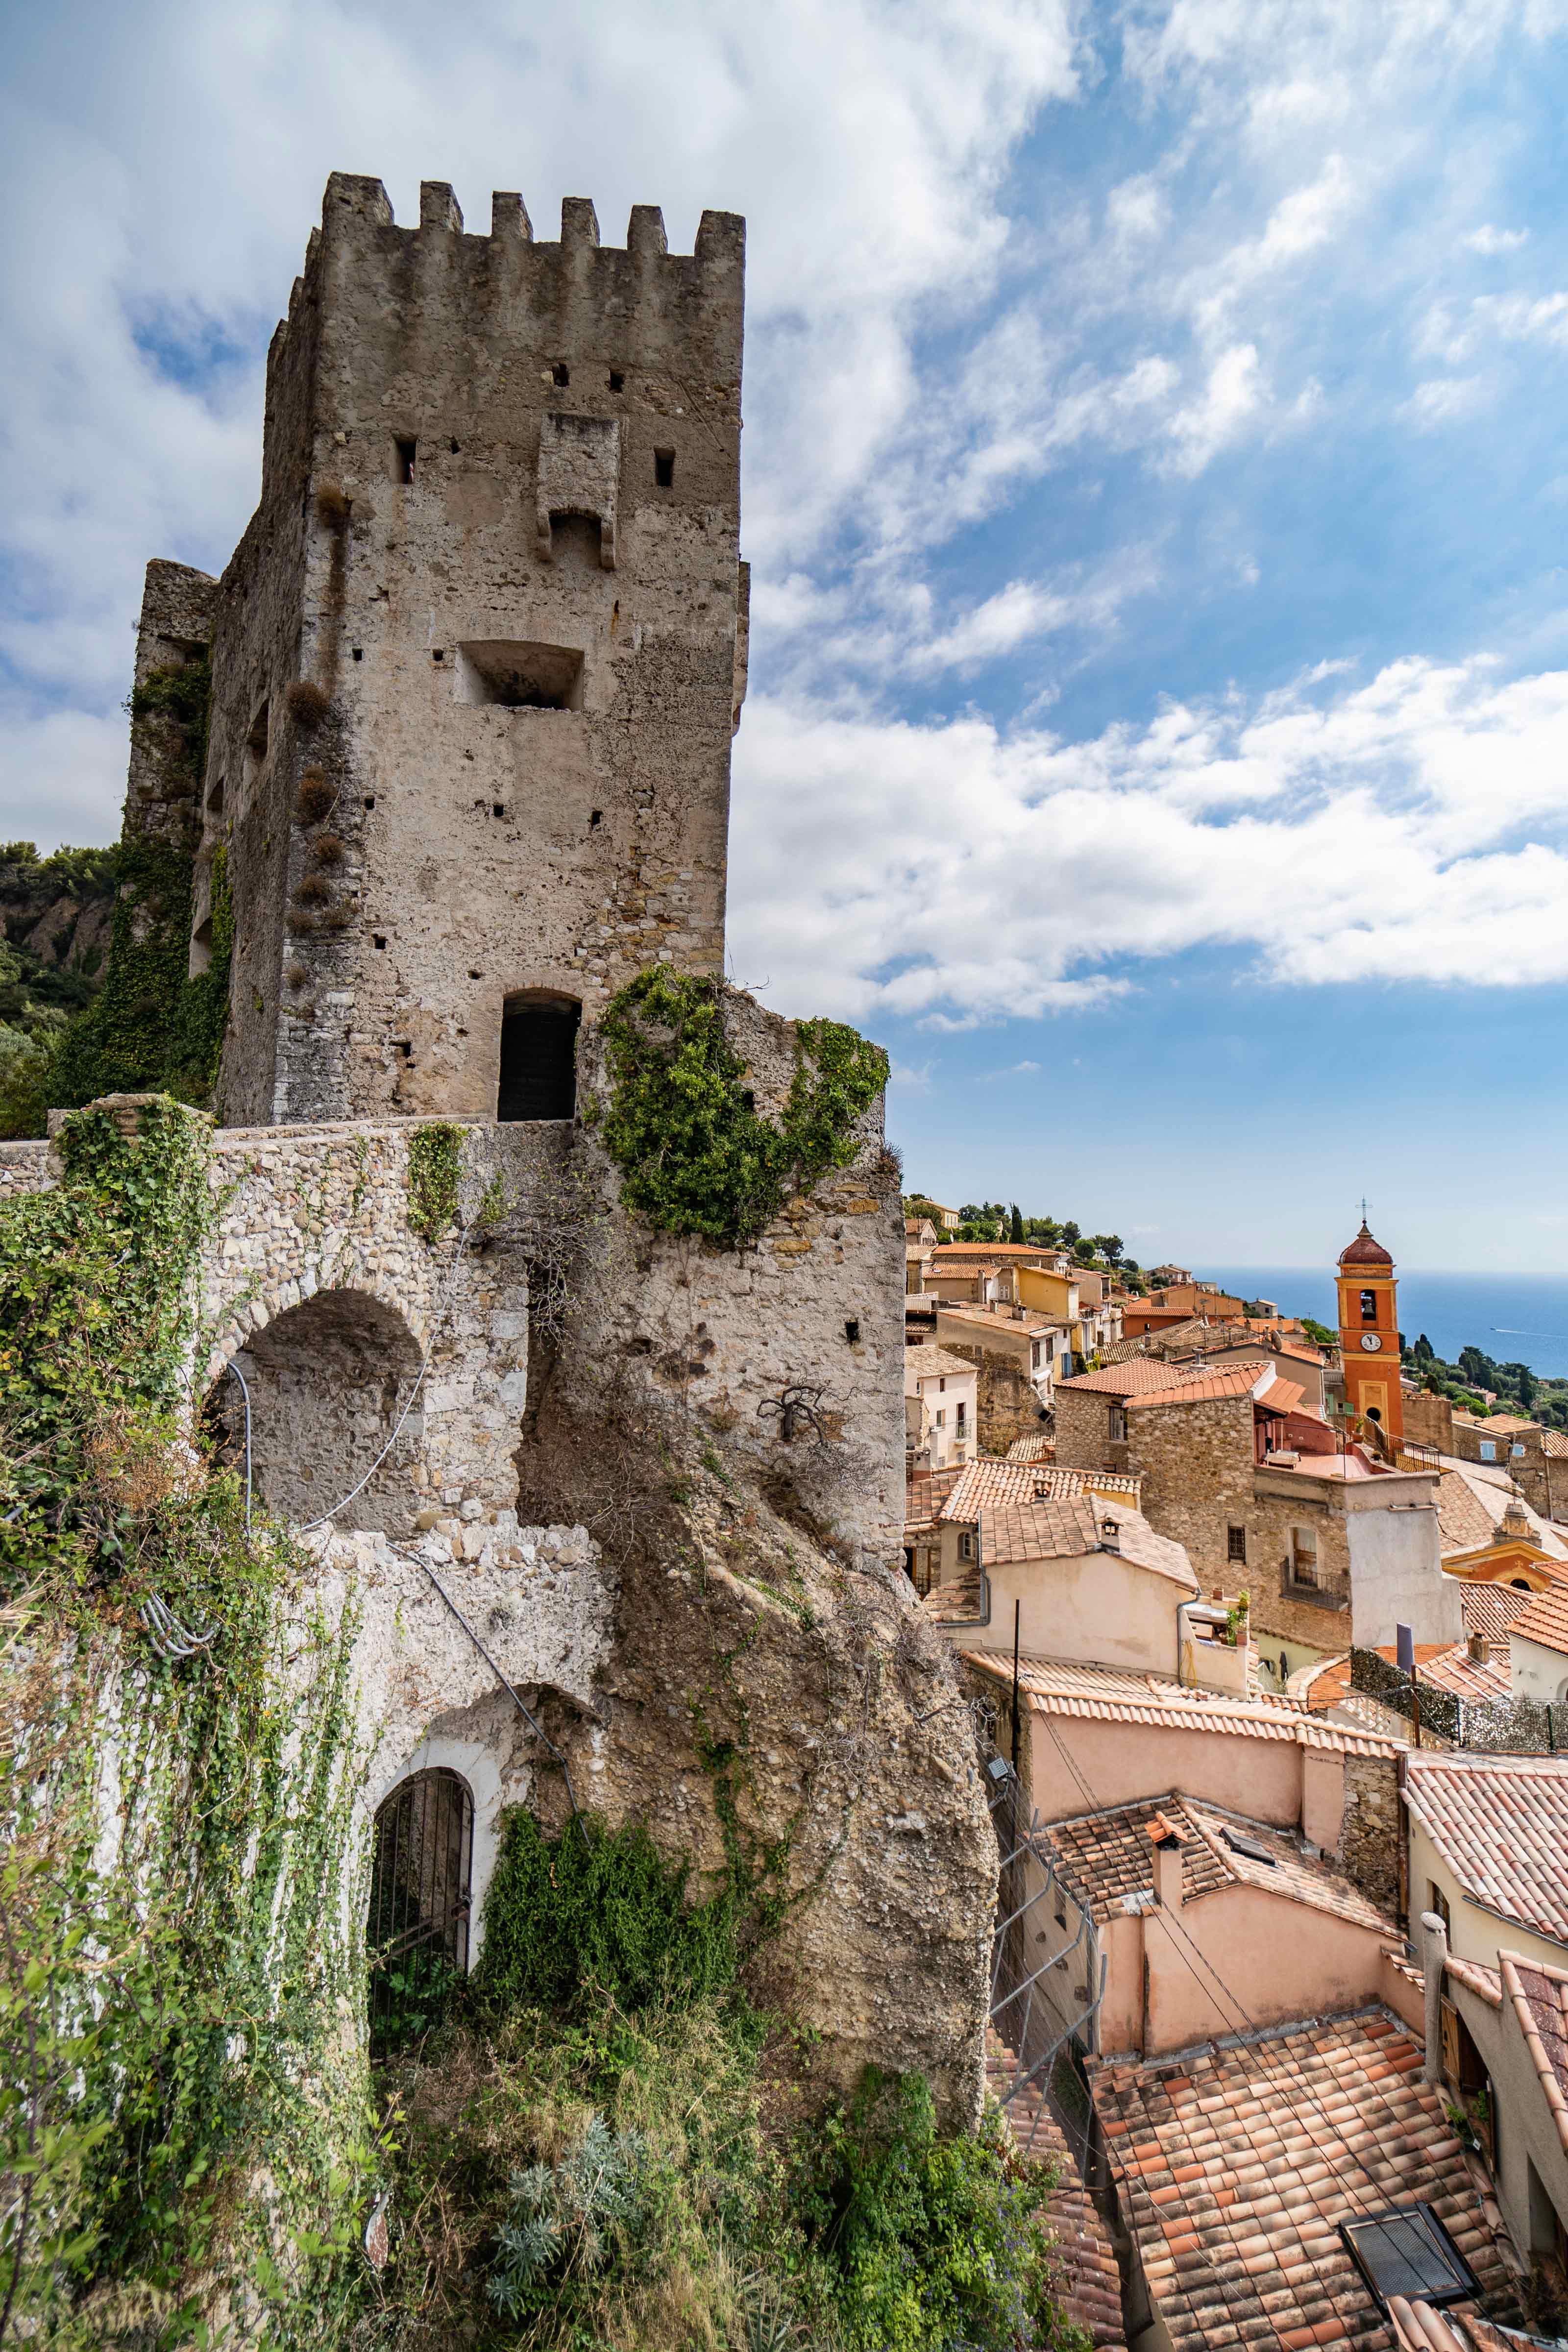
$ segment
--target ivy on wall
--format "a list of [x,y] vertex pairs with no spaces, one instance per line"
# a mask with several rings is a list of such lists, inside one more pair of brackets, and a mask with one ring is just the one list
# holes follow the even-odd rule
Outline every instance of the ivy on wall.
[[326,2343],[322,2316],[353,2292],[351,2249],[374,2137],[363,2056],[362,1931],[354,1904],[343,1905],[357,1772],[347,1682],[354,1624],[285,1616],[283,1602],[306,1564],[285,1530],[247,1513],[236,1478],[205,1461],[190,1422],[190,1376],[200,1357],[196,1273],[214,1213],[207,1119],[166,1097],[141,1107],[133,1121],[89,1109],[68,1121],[58,1139],[61,1181],[0,1209],[0,1558],[14,1671],[0,1678],[0,2340],[47,2341],[65,2352],[119,2340],[200,2343],[215,2295],[234,2288],[268,2316],[268,2341]]
[[726,1035],[723,983],[660,969],[643,973],[613,999],[600,1024],[612,1090],[600,1129],[606,1149],[621,1171],[624,1203],[664,1230],[735,1246],[757,1239],[794,1191],[808,1191],[830,1167],[847,1165],[856,1154],[855,1127],[888,1081],[886,1053],[844,1024],[822,1019],[796,1024],[796,1066],[781,1122],[758,1115],[743,1085],[747,1066]]
[[416,1129],[408,1140],[408,1224],[432,1244],[457,1219],[464,1129],[450,1122],[433,1122]]
[[205,655],[178,668],[155,669],[133,689],[130,703],[133,743],[156,773],[163,800],[178,819],[172,837],[155,837],[128,829],[117,853],[118,885],[104,984],[65,1033],[48,1061],[29,1076],[25,1097],[0,1105],[0,1122],[9,1133],[41,1133],[47,1108],[78,1106],[116,1091],[161,1091],[202,1106],[213,1098],[226,1015],[234,919],[225,849],[216,853],[211,877],[211,961],[205,972],[188,974],[196,853],[200,832],[198,799],[205,762],[211,683],[210,665]]

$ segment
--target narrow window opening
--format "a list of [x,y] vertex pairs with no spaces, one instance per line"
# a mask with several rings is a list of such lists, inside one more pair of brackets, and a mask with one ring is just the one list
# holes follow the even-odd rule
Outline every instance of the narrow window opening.
[[1361,1318],[1363,1325],[1376,1324],[1377,1319],[1377,1297],[1375,1292],[1370,1289],[1363,1289],[1360,1294],[1360,1306]]
[[443,1767],[416,1773],[395,1789],[376,1813],[366,1940],[370,1967],[370,2031],[373,2054],[382,2058],[416,2041],[441,2012],[454,1984],[468,1967],[474,1811],[471,1790],[459,1775]]
[[450,452],[455,455],[460,454],[459,444],[456,438],[452,437],[449,443]]
[[384,951],[387,946],[387,938],[383,935],[374,935],[374,946],[376,950]]
[[611,393],[618,394],[624,391],[624,375],[620,371],[611,370],[608,374],[608,387]]
[[656,450],[655,455],[655,475],[656,486],[662,488],[673,488],[675,464],[675,453],[670,450]]
[[476,970],[470,970],[468,975],[470,980],[477,981],[483,979],[482,971]]
[[552,370],[552,383],[558,388],[567,388],[570,383],[570,370],[568,364],[560,361],[553,364]]
[[359,662],[363,660],[363,648],[355,646],[352,651],[353,661]]
[[395,478],[404,486],[413,485],[416,478],[416,439],[398,437],[395,441]]
[[848,1318],[844,1324],[846,1341],[852,1345],[858,1343],[860,1339],[860,1325],[858,1318]]
[[750,1112],[754,1112],[755,1107],[755,1098],[753,1089],[742,1089],[742,1100],[743,1108]]
[[492,804],[492,817],[499,819],[504,819],[506,813],[505,803],[498,803]]
[[602,822],[603,812],[598,810],[593,810],[590,814],[589,825],[591,830],[598,827]]
[[209,814],[216,817],[222,815],[225,808],[226,786],[225,778],[221,774],[215,779],[207,795],[206,808]]
[[363,806],[367,811],[374,809],[375,804],[375,795],[368,795],[363,798]]
[[444,663],[444,649],[432,649],[432,657],[437,664]]
[[1228,1563],[1245,1564],[1247,1559],[1247,1538],[1245,1527],[1227,1526],[1226,1536],[1226,1558]]
[[501,1122],[571,1119],[575,1112],[575,1051],[581,1008],[575,1000],[545,993],[508,998],[503,1008],[497,1117]]
[[395,1050],[406,1061],[411,1061],[413,1053],[412,1041],[395,1041]]

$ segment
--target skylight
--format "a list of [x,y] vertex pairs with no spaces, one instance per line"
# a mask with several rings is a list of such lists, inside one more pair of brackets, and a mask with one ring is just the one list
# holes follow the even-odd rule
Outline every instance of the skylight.
[[1424,2203],[1414,2203],[1340,2225],[1341,2237],[1372,2294],[1386,2312],[1389,2297],[1423,2298],[1433,2305],[1450,2304],[1479,2294],[1479,2282],[1433,2208]]
[[1226,1844],[1236,1853],[1271,1867],[1278,1866],[1278,1857],[1259,1842],[1237,1832],[1226,1826],[1222,1826],[1222,1835]]

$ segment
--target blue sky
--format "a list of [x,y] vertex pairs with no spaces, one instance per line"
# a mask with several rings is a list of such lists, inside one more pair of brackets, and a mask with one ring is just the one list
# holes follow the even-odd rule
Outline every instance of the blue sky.
[[110,838],[123,782],[124,696],[142,562],[154,552],[220,568],[257,491],[261,359],[332,166],[380,173],[405,220],[421,176],[447,177],[480,230],[492,186],[521,186],[542,235],[564,194],[594,194],[609,240],[635,201],[660,201],[679,247],[709,203],[750,219],[744,542],[754,570],[752,686],[736,753],[731,940],[734,973],[784,1010],[840,1013],[889,1043],[897,1066],[889,1119],[915,1179],[951,1200],[995,1193],[1124,1234],[1141,1257],[1275,1265],[1331,1256],[1362,1192],[1404,1264],[1559,1269],[1568,1264],[1561,1032],[1568,956],[1568,0],[1172,0],[1081,8],[1062,0],[780,0],[770,9],[626,0],[470,7],[433,33],[425,10],[272,2],[246,11],[74,5],[17,21],[0,126],[14,233],[0,257],[0,778],[10,831],[49,843]]

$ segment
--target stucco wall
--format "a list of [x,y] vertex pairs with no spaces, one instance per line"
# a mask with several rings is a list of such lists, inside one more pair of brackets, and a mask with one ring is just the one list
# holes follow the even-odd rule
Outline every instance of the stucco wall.
[[1498,1949],[1505,1948],[1536,1962],[1557,1968],[1568,1967],[1568,1948],[1553,1939],[1536,1935],[1471,1903],[1423,1825],[1413,1814],[1407,1814],[1409,1843],[1409,1902],[1412,1917],[1430,1906],[1430,1886],[1436,1883],[1449,1906],[1448,1947],[1456,1958],[1496,1969]]
[[[1152,2055],[1238,2030],[1241,2020],[1260,2026],[1289,2019],[1357,2008],[1381,1997],[1383,1935],[1304,1904],[1288,1903],[1259,1889],[1237,1884],[1184,1903],[1179,1909],[1180,1935],[1173,1933],[1158,1907],[1142,1914],[1148,1980],[1145,2055]],[[1216,1991],[1205,1962],[1235,1998],[1228,2002]]]
[[1408,1623],[1416,1643],[1456,1642],[1464,1639],[1460,1583],[1443,1575],[1435,1478],[1401,1482],[1409,1490],[1394,1496],[1384,1491],[1375,1500],[1349,1487],[1345,1500],[1353,1643],[1364,1648],[1393,1644],[1398,1622]]
[[[1020,1654],[1070,1662],[1121,1666],[1174,1675],[1176,1664],[1176,1606],[1189,1595],[1188,1588],[1111,1552],[1103,1550],[1070,1559],[1007,1564],[986,1569],[991,1598],[990,1633],[998,1642],[1012,1643],[1016,1601],[1018,1605]],[[972,1631],[953,1628],[953,1638],[973,1647],[977,1637]]]
[[1552,1706],[1568,1705],[1568,1655],[1510,1631],[1510,1685],[1513,1696],[1530,1697]]

